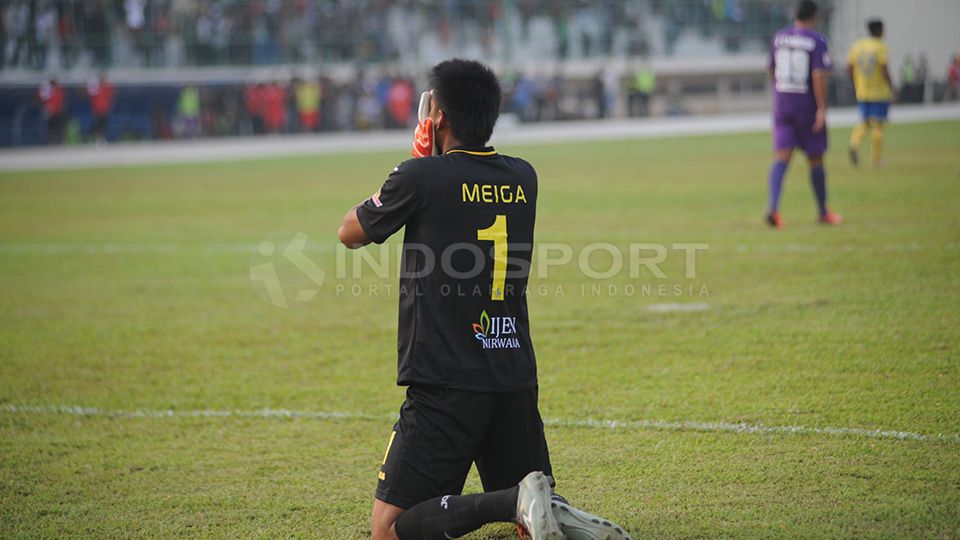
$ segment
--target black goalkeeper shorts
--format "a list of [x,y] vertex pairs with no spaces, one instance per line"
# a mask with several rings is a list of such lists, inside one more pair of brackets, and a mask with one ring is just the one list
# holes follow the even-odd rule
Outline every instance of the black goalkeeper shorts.
[[483,393],[428,386],[412,386],[407,389],[406,398],[400,410],[400,417],[390,437],[380,470],[376,498],[390,504],[405,508],[442,495],[461,493],[472,463],[476,463],[485,492],[516,486],[529,472],[540,471],[552,475],[547,445],[537,404],[538,396],[537,388],[511,393]]

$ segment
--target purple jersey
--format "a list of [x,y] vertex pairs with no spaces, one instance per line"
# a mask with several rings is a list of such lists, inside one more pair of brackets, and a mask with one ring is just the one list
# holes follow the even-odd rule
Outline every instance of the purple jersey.
[[813,90],[812,73],[817,69],[832,70],[832,63],[825,38],[816,31],[791,26],[782,29],[776,33],[771,43],[769,62],[769,68],[773,74],[774,98],[774,116],[787,116],[814,115],[816,108],[816,102]]

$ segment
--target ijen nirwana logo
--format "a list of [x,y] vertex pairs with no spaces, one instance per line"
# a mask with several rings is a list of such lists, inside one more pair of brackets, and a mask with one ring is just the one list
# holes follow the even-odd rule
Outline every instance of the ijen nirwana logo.
[[485,310],[481,313],[479,323],[473,323],[472,328],[476,339],[480,341],[483,349],[500,349],[509,348],[516,349],[520,348],[519,340],[515,337],[502,337],[505,336],[511,336],[517,333],[515,317],[490,317]]

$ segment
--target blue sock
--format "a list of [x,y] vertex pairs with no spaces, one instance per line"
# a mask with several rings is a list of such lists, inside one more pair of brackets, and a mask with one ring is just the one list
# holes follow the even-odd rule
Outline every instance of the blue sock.
[[775,161],[771,167],[769,174],[768,185],[769,189],[768,194],[768,202],[767,209],[770,214],[777,212],[782,186],[788,163],[783,161]]
[[823,166],[820,165],[811,167],[810,171],[811,183],[816,199],[820,215],[822,216],[827,213],[827,198],[825,178],[825,172]]

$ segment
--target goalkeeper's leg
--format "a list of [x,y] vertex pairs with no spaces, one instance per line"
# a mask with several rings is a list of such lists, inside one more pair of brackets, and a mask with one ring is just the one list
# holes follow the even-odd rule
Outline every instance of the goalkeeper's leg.
[[533,540],[558,540],[564,537],[551,509],[551,488],[549,480],[542,472],[533,472],[526,476],[520,484],[506,489],[483,493],[463,495],[445,495],[422,502],[407,510],[377,500],[371,522],[373,540],[444,540],[461,536],[478,529],[485,524],[498,522],[519,523],[530,535]]
[[[512,522],[521,524],[534,540],[563,538],[550,509],[551,483],[545,471],[550,471],[541,423],[536,415],[536,389],[525,391],[518,397],[529,407],[514,414],[526,413],[528,421],[537,420],[536,435],[527,435],[540,443],[531,449],[520,438],[502,439],[504,455],[483,452],[486,457],[497,458],[498,485],[492,486],[482,459],[477,462],[486,493],[460,496],[471,465],[483,448],[493,423],[502,424],[504,394],[469,392],[425,386],[409,387],[400,416],[388,441],[380,472],[371,525],[374,540],[444,539],[463,535],[487,523]],[[533,463],[530,453],[540,458],[535,461],[545,466],[527,468],[523,463]]]
[[499,522],[514,522],[516,518],[518,486],[494,492],[463,495],[446,495],[423,502],[402,513],[395,522],[394,529],[399,540],[444,540],[461,536],[475,530],[488,523]]

